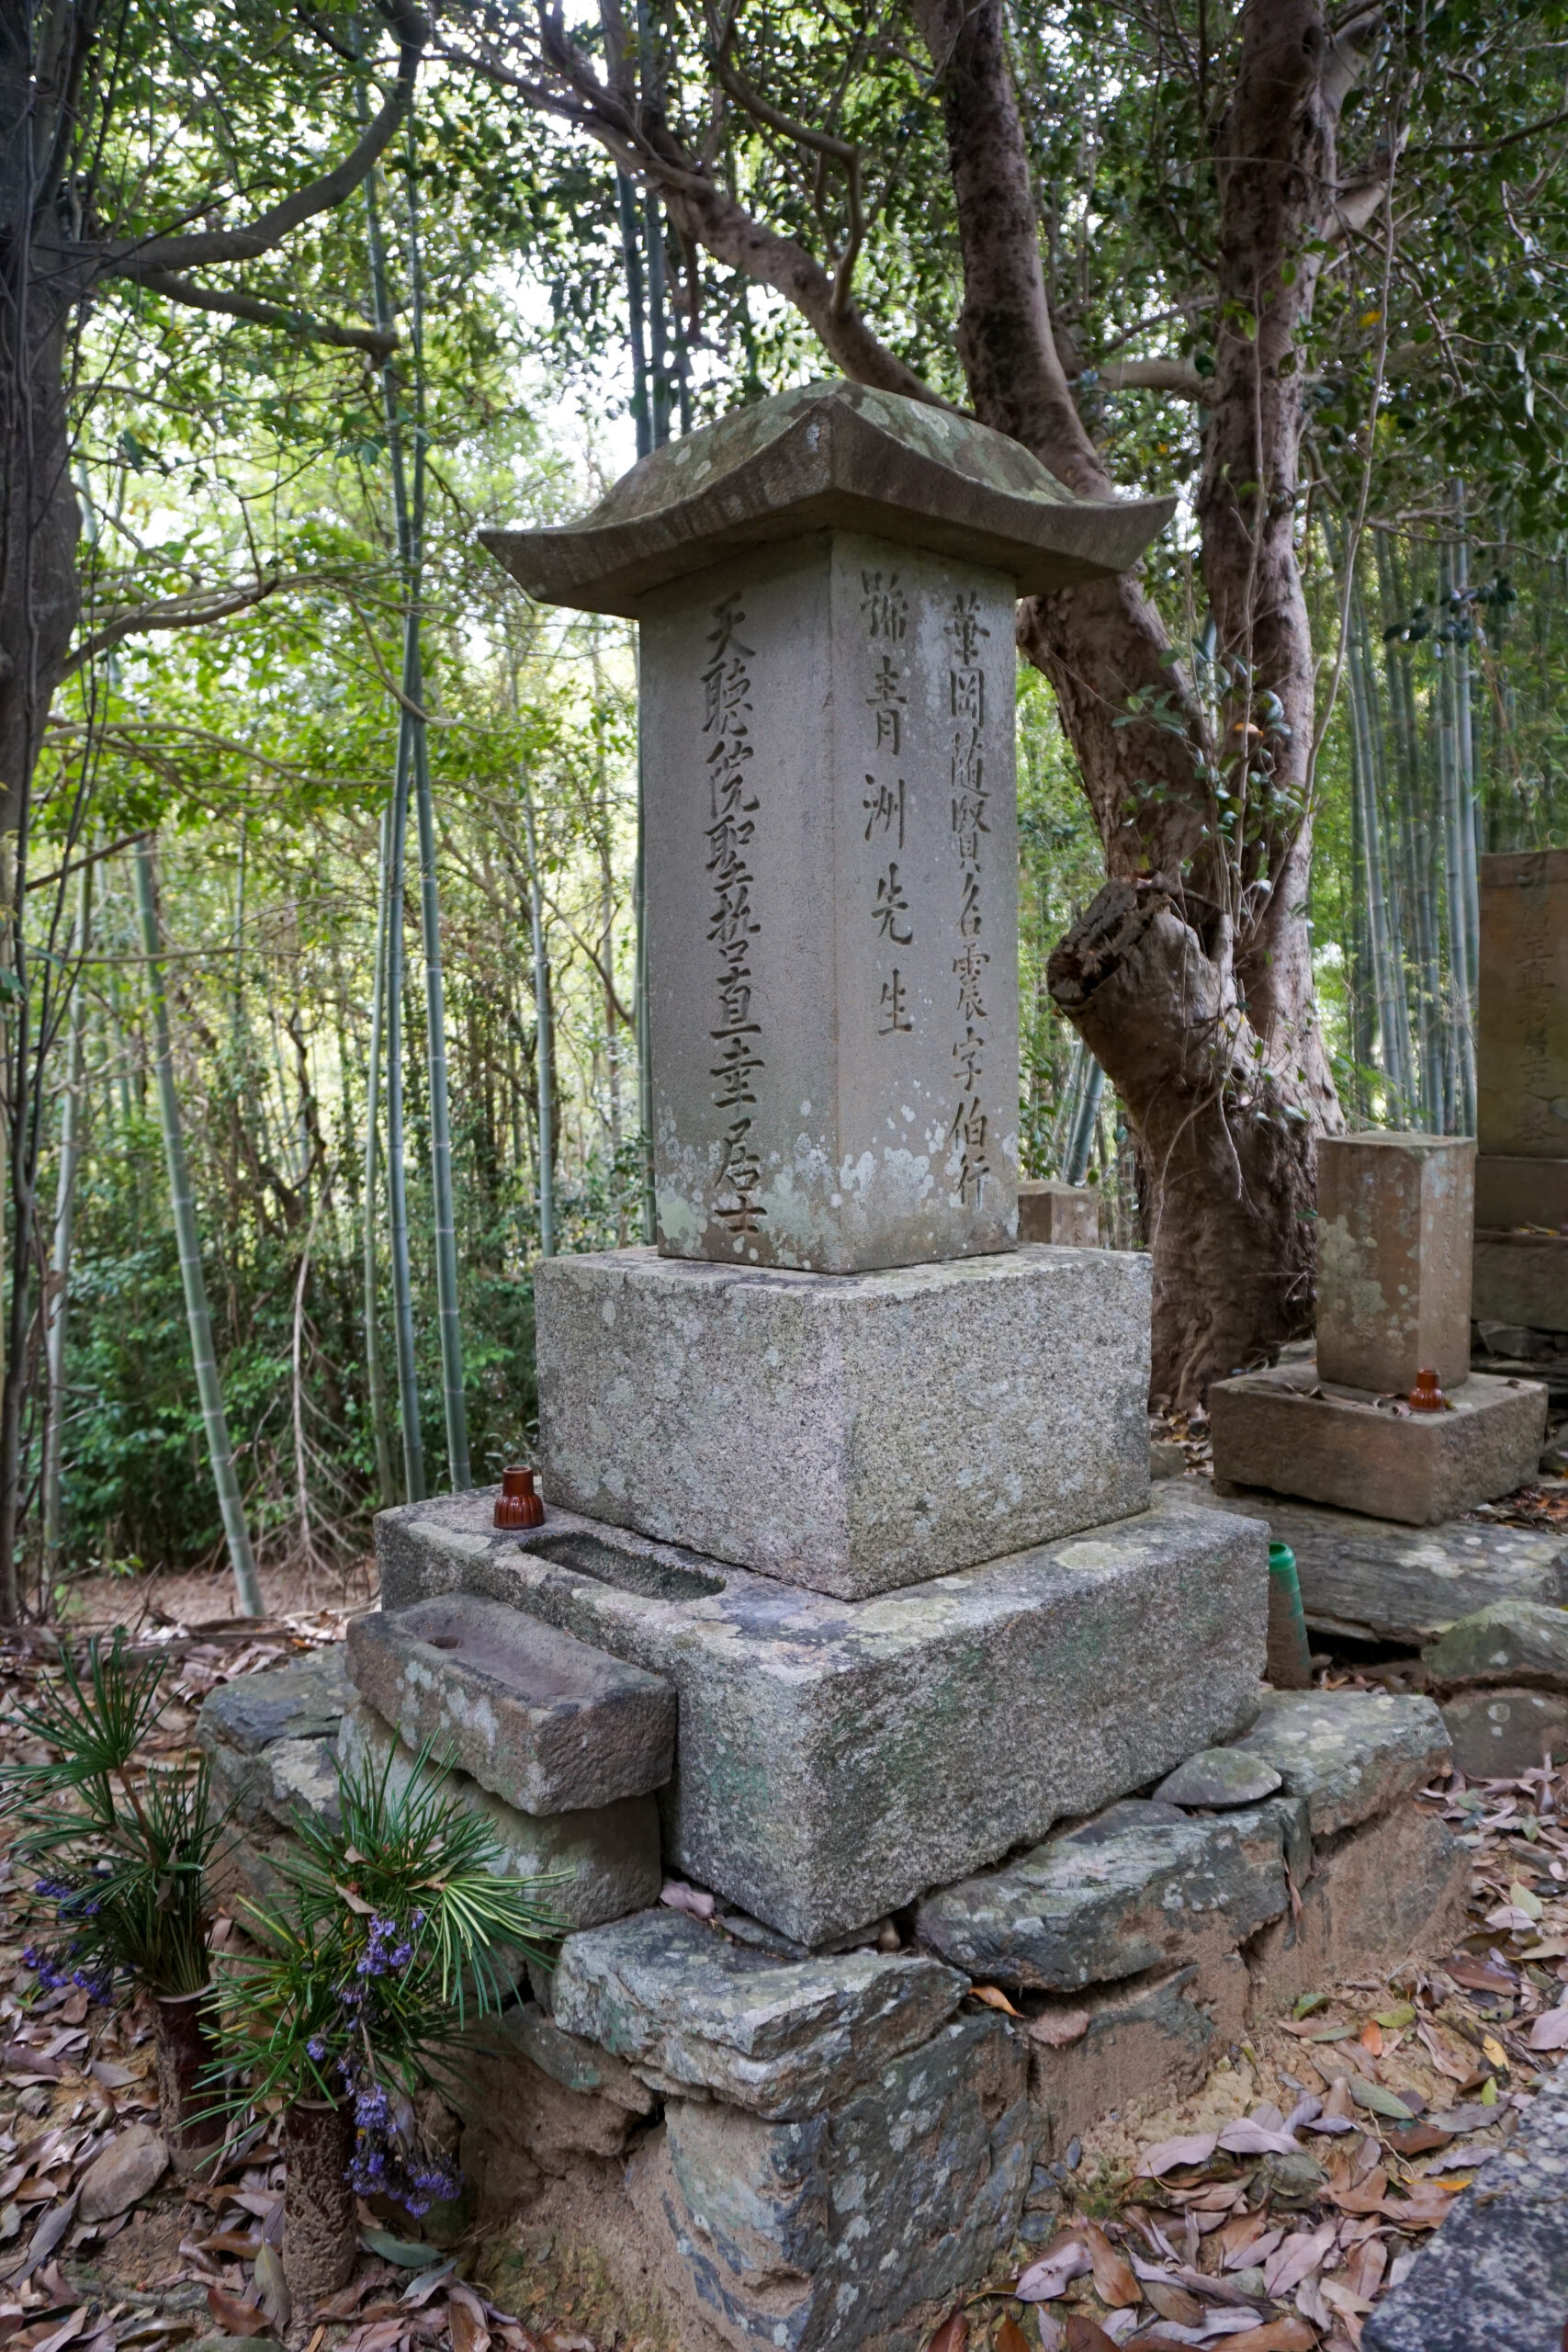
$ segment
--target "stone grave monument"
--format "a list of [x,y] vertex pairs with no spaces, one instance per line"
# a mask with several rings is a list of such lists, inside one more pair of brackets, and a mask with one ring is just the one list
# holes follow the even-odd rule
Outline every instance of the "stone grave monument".
[[1209,1396],[1215,1483],[1222,1492],[1256,1487],[1408,1524],[1437,1524],[1515,1488],[1535,1474],[1546,1429],[1546,1391],[1535,1383],[1470,1373],[1471,1264],[1475,1148],[1472,1140],[1374,1131],[1322,1139],[1318,1146],[1319,1289],[1315,1361],[1292,1362],[1215,1384]]
[[[1568,850],[1483,856],[1480,861],[1480,971],[1477,1050],[1478,1140],[1472,1314],[1491,1351],[1510,1356],[1542,1352],[1529,1340],[1529,1332],[1568,1335]],[[1523,1344],[1504,1344],[1511,1331],[1525,1335]]]
[[[454,1797],[486,1812],[511,1869],[564,1869],[552,1897],[573,1932],[476,2060],[463,2161],[491,2182],[537,2183],[562,2143],[615,2166],[673,2290],[717,2342],[788,2352],[917,2352],[942,2310],[1016,2241],[1049,2235],[1055,2189],[1046,2166],[1129,2075],[1148,2092],[1189,2079],[1241,2030],[1252,1998],[1289,1999],[1335,1962],[1373,1886],[1380,1950],[1450,1933],[1465,1862],[1439,1821],[1397,1810],[1447,1752],[1428,1701],[1294,1699],[1260,1718],[1268,1581],[1265,1525],[1148,1480],[1149,1277],[1142,1257],[1018,1238],[1013,601],[1127,566],[1167,508],[1074,500],[1020,447],[963,417],[857,386],[814,384],[738,413],[648,457],[579,525],[486,539],[536,597],[639,620],[658,1246],[553,1259],[536,1273],[543,1525],[498,1528],[491,1493],[439,1498],[380,1515],[381,1610],[353,1625],[336,1751],[407,1770],[423,1741],[451,1762]],[[323,1754],[274,1706],[268,1747],[220,1704],[202,1733],[265,1840]],[[965,1996],[977,1972],[1022,2003],[1083,2007],[1071,2050]]]
[[1024,1181],[1018,1185],[1018,1238],[1022,1242],[1037,1242],[1078,1247],[1095,1247],[1100,1239],[1100,1195],[1095,1187],[1052,1181]]

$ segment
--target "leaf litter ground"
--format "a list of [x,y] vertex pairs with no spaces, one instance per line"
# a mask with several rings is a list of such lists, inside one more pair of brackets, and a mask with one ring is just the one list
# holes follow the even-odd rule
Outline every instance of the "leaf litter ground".
[[[1056,2168],[1060,2214],[1050,2240],[1016,2255],[935,2330],[931,2352],[1134,2352],[1235,2342],[1247,2352],[1356,2352],[1368,2312],[1402,2277],[1460,2190],[1506,2143],[1541,2077],[1568,2042],[1568,1772],[1512,1781],[1448,1782],[1414,1800],[1440,1811],[1472,1855],[1472,1929],[1442,1966],[1317,1987],[1287,2017],[1230,2049],[1192,2097],[1108,2115]],[[37,1926],[28,1876],[0,1860],[0,2352],[140,2351],[256,2336],[308,2352],[677,2352],[682,2331],[654,2300],[629,2305],[570,2206],[552,2215],[547,2196],[508,2231],[438,2247],[363,2207],[360,2258],[351,2285],[314,2314],[284,2314],[280,2290],[283,2170],[276,2116],[237,2142],[218,2180],[186,2191],[165,2170],[149,2188],[147,2145],[157,2126],[151,2011],[143,2001],[98,2006],[79,1987],[43,1993],[20,1954]],[[219,1586],[189,1580],[141,1617],[139,1638],[171,1654],[170,1700],[148,1744],[150,1759],[175,1756],[188,1746],[201,1700],[219,1683],[340,1638],[351,1606],[311,1606],[259,1624],[210,1620]],[[16,1751],[12,1702],[48,1660],[39,1644],[0,1654],[5,1741]],[[1328,1668],[1326,1687],[1385,1687],[1395,1675]]]

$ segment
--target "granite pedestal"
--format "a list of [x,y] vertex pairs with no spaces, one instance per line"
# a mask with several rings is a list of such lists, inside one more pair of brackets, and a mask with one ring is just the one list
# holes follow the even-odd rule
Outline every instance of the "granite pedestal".
[[645,1249],[557,1257],[536,1270],[536,1312],[543,1489],[547,1501],[843,1599],[861,1598],[979,1563],[1141,1510],[1150,1492],[1146,1430],[1150,1272],[1143,1256],[1035,1246],[999,1256],[842,1277],[679,1262]]
[[1051,1181],[1021,1181],[1018,1187],[1018,1241],[1085,1248],[1097,1246],[1100,1239],[1100,1194],[1094,1187]]
[[1329,1388],[1311,1364],[1290,1363],[1215,1384],[1209,1397],[1215,1484],[1222,1492],[1256,1487],[1416,1526],[1439,1524],[1481,1502],[1510,1492],[1535,1476],[1546,1429],[1547,1396],[1540,1383],[1473,1374],[1450,1395],[1448,1410],[1428,1413],[1397,1412],[1369,1391]]
[[1557,851],[1483,856],[1479,869],[1480,950],[1477,1057],[1478,1140],[1473,1311],[1478,1322],[1568,1333],[1568,851]]
[[376,1525],[384,1605],[390,1609],[466,1592],[507,1604],[668,1680],[679,1695],[675,1772],[661,1798],[666,1856],[684,1871],[804,1946],[827,1943],[1075,1816],[1156,1780],[1196,1750],[1240,1732],[1256,1713],[1264,1651],[1267,1572],[1263,1525],[1188,1507],[1159,1487],[1149,1509],[1097,1530],[859,1602],[834,1600],[560,1510],[527,1539],[493,1531],[488,1495],[440,1498],[381,1514]]
[[1377,1131],[1321,1138],[1318,1147],[1319,1298],[1316,1320],[1316,1364],[1324,1381],[1354,1388],[1408,1395],[1422,1370],[1434,1369],[1444,1388],[1465,1381],[1470,1362],[1470,1247],[1473,1218],[1474,1146],[1471,1139]]

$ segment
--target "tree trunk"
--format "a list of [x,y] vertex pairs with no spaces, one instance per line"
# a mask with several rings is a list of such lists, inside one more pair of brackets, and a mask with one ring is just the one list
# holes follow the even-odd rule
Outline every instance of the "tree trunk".
[[[1052,684],[1104,845],[1109,884],[1050,960],[1052,994],[1101,1063],[1125,1105],[1138,1156],[1155,1264],[1153,1392],[1190,1405],[1219,1377],[1311,1328],[1314,1299],[1314,1131],[1341,1122],[1314,1013],[1306,899],[1312,852],[1305,788],[1314,735],[1314,664],[1293,537],[1300,398],[1290,338],[1310,304],[1316,264],[1302,258],[1333,194],[1336,54],[1310,0],[1251,0],[1244,14],[1241,67],[1221,143],[1220,349],[1200,502],[1206,581],[1224,659],[1242,673],[1222,705],[1219,744],[1153,606],[1133,575],[1033,600],[1020,610],[1020,643]],[[917,21],[940,75],[965,280],[958,345],[977,413],[1023,442],[1074,492],[1101,498],[1114,492],[1075,406],[1051,333],[1029,164],[1009,65],[1002,0],[916,0]]]

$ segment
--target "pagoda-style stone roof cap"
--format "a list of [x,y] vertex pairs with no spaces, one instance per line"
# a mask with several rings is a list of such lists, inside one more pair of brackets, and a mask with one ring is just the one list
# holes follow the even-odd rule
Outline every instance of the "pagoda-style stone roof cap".
[[1171,515],[1175,500],[1090,501],[1074,496],[1021,444],[971,419],[906,397],[847,382],[817,381],[742,409],[644,458],[581,520],[563,527],[481,533],[482,542],[529,594],[544,602],[633,616],[648,593],[716,562],[729,551],[830,527],[860,531],[991,567],[1014,578],[1021,594],[1045,592],[1125,571]]

